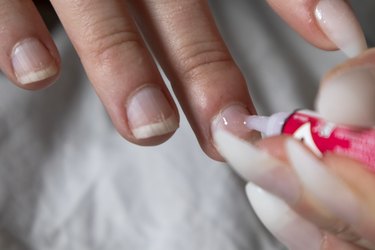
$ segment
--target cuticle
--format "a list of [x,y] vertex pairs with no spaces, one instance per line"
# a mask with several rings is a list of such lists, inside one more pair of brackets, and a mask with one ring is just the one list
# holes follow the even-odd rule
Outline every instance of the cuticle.
[[130,101],[140,90],[144,88],[151,87],[159,90],[164,94],[163,90],[158,85],[150,83],[145,83],[147,84],[144,84],[136,88],[132,91],[131,91],[129,95],[128,94],[125,102],[125,107],[128,107],[128,105]]

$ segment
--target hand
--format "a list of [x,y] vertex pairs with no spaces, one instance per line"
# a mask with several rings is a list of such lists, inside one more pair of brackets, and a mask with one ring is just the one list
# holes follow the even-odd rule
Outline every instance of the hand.
[[[285,136],[270,138],[260,141],[256,147],[219,129],[215,136],[215,140],[218,148],[221,153],[243,178],[250,182],[247,187],[247,191],[250,201],[261,220],[278,239],[291,249],[341,249],[375,249],[375,199],[373,194],[375,186],[375,172],[368,170],[367,166],[348,158],[331,154],[318,158],[301,144]],[[316,104],[318,110],[326,119],[342,123],[369,126],[375,124],[375,50],[370,50],[361,56],[351,60],[339,66],[328,74],[323,80]]]
[[[132,142],[142,145],[155,145],[167,140],[178,127],[179,119],[177,108],[164,83],[145,43],[146,42],[167,75],[178,99],[204,151],[213,159],[221,159],[212,143],[210,122],[223,115],[230,116],[233,121],[245,114],[255,113],[244,79],[228,51],[214,23],[207,1],[195,0],[105,0],[50,0],[80,57],[87,74],[117,129],[123,137]],[[19,1],[0,0],[0,67],[10,80],[21,88],[35,90],[46,86],[57,78],[60,65],[58,52],[40,16],[31,0]],[[269,3],[293,27],[314,45],[326,49],[340,48],[350,55],[355,55],[364,50],[366,46],[363,34],[349,6],[342,0],[305,0],[273,0]],[[340,23],[334,18],[341,14]],[[316,20],[314,12],[318,14]]]

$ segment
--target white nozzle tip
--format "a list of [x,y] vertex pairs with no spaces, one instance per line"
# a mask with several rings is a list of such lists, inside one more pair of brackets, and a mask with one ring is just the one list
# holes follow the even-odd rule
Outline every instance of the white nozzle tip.
[[248,116],[245,121],[246,121],[246,127],[252,130],[254,130],[258,131],[262,133],[266,133],[269,119],[269,117],[252,115],[254,116]]
[[283,125],[285,121],[290,115],[290,113],[281,112],[273,115],[269,117],[263,116],[249,116],[245,119],[247,128],[261,132],[263,135],[268,136],[273,136],[281,134]]

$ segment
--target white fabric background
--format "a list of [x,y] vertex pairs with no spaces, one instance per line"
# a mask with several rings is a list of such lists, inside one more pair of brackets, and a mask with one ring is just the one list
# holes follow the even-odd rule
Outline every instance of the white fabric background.
[[[263,228],[252,213],[244,194],[244,183],[225,165],[212,161],[202,153],[184,117],[180,128],[173,138],[163,145],[153,148],[135,146],[124,141],[115,131],[82,70],[80,62],[61,28],[53,33],[62,56],[62,75],[54,86],[39,92],[29,92],[18,89],[0,75],[0,249],[76,250],[189,250],[212,250],[283,249]],[[321,52],[307,44],[282,23],[268,8],[262,0],[212,0],[211,4],[223,35],[247,78],[253,98],[260,113],[267,114],[282,110],[286,111],[301,107],[312,107],[319,79],[330,67],[345,59],[340,52]]]

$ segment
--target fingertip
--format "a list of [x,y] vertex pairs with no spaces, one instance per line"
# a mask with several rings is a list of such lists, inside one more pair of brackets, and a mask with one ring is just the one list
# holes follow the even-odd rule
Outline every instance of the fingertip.
[[274,10],[295,30],[307,41],[319,48],[326,50],[334,50],[339,49],[349,57],[353,57],[358,55],[367,49],[367,45],[364,33],[350,5],[344,0],[306,0],[302,1],[292,0],[267,0]]
[[323,240],[321,232],[311,223],[307,221],[291,209],[285,202],[271,194],[251,183],[248,183],[246,187],[247,196],[258,217],[270,232],[290,249],[300,249],[319,250]]
[[202,148],[207,155],[215,160],[224,161],[224,158],[220,154],[218,150],[218,146],[217,135],[220,130],[224,130],[237,137],[243,140],[253,143],[260,139],[260,134],[256,131],[250,129],[246,127],[246,118],[250,115],[255,113],[254,108],[249,108],[244,105],[240,103],[235,102],[224,106],[217,115],[212,118],[210,124],[211,124],[210,128],[209,139],[203,140],[202,144],[203,144]]
[[213,160],[221,162],[225,162],[225,160],[221,155],[216,148],[216,147],[213,142],[212,143],[202,144],[201,143],[201,148],[206,155]]
[[375,121],[375,50],[373,49],[364,54],[348,61],[338,66],[327,74],[323,79],[315,103],[316,109],[323,117],[330,121],[345,124],[359,126],[372,126]]
[[337,46],[332,42],[319,26],[317,20],[316,20],[314,11],[317,4],[318,0],[307,0],[303,1],[287,0],[279,1],[281,0],[267,0],[268,3],[279,16],[293,29],[299,34],[308,42],[318,48],[329,51],[337,50]]
[[357,56],[367,49],[367,45],[364,33],[351,7],[346,0],[319,0],[316,5],[314,11],[315,18],[320,28],[329,39],[343,52],[349,57]]
[[120,90],[116,92],[106,91],[105,94],[100,96],[103,103],[115,127],[121,136],[128,141],[134,144],[142,146],[155,146],[163,143],[170,139],[178,129],[180,120],[177,108],[169,94],[165,92],[162,86],[151,84],[147,84],[136,89],[131,93],[126,95]]
[[11,62],[12,71],[10,79],[18,86],[21,88],[29,90],[35,90],[43,88],[54,82],[58,77],[60,69],[60,60],[57,51],[52,52],[40,39],[33,37],[23,39],[15,44],[11,52],[10,58]]

